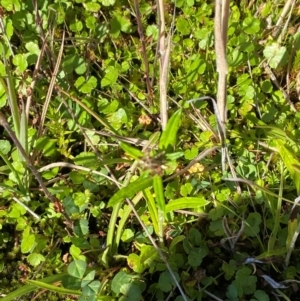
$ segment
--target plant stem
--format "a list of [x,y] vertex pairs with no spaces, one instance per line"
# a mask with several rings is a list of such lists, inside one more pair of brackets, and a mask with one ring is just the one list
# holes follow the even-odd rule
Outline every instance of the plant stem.
[[134,0],[135,7],[135,11],[138,28],[138,31],[140,38],[142,49],[142,55],[144,63],[145,73],[145,79],[147,87],[148,97],[149,95],[149,101],[150,105],[153,105],[153,91],[150,80],[149,73],[149,64],[148,60],[146,47],[145,38],[142,25],[140,9],[139,4],[139,0]]
[[[12,139],[18,150],[20,152],[24,159],[26,164],[33,174],[40,185],[45,195],[49,200],[55,204],[59,201],[49,192],[49,191],[45,185],[39,173],[32,163],[25,150],[10,127],[4,115],[0,111],[0,125],[3,126],[8,133],[11,139]],[[67,224],[72,228],[72,223],[71,221],[65,212],[62,212],[62,213],[66,219]]]

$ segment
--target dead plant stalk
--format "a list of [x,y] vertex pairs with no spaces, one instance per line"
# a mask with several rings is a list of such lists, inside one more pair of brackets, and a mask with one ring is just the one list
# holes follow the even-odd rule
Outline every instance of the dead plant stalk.
[[149,103],[151,105],[153,105],[153,91],[152,86],[150,81],[149,70],[149,65],[146,46],[144,33],[142,23],[141,15],[140,11],[139,2],[138,0],[134,0],[135,9],[135,13],[138,27],[138,31],[141,43],[141,52],[144,65],[144,76],[146,83],[148,95]]
[[160,91],[160,112],[162,129],[164,130],[167,124],[168,118],[168,111],[167,113],[168,108],[167,93],[168,71],[170,55],[171,45],[171,31],[166,39],[165,34],[166,30],[165,29],[164,6],[163,0],[158,0],[157,7],[158,16],[159,24],[159,50],[160,58],[159,62],[160,68],[159,89]]

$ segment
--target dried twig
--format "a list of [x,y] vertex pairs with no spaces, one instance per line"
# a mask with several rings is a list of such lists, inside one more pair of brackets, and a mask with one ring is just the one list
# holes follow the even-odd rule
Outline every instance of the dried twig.
[[[147,145],[149,141],[147,140],[136,138],[130,137],[126,137],[113,134],[109,132],[103,131],[99,131],[91,129],[85,128],[83,126],[82,130],[85,131],[92,131],[97,134],[102,136],[109,137],[110,137],[119,141],[120,141],[135,145],[136,146],[145,146]],[[148,146],[152,149],[157,149],[157,145],[152,145],[154,146]]]
[[92,169],[66,162],[57,162],[49,164],[45,166],[44,166],[37,171],[42,172],[58,167],[63,168],[68,168],[74,170],[80,170],[89,173],[98,175],[103,177],[113,182],[118,185],[119,185],[119,182],[115,179],[101,172],[95,171],[97,170],[92,170]]
[[287,103],[289,104],[292,111],[296,112],[297,110],[294,105],[292,101],[291,101],[289,96],[286,92],[280,85],[276,77],[269,66],[265,61],[263,64],[263,65],[266,72],[269,76],[271,80],[275,85],[282,93],[284,97],[285,98]]
[[144,64],[145,72],[145,78],[147,89],[149,101],[150,105],[153,105],[153,91],[150,79],[149,72],[149,66],[147,54],[146,46],[141,17],[139,4],[139,0],[134,0],[135,7],[135,11],[138,28],[138,31],[140,38],[142,49],[142,55]]
[[225,124],[226,120],[226,95],[227,91],[226,87],[228,70],[226,58],[227,29],[228,24],[229,12],[229,0],[222,1],[220,0],[216,0],[215,19],[215,43],[216,57],[217,71],[219,75],[218,82],[217,100],[219,112],[221,118],[221,122]]
[[61,45],[56,63],[54,71],[53,71],[49,87],[48,87],[46,99],[44,104],[40,122],[38,132],[37,137],[40,137],[42,132],[46,115],[51,98],[53,91],[56,79],[56,77],[58,73],[62,57],[64,47],[64,43],[65,31],[63,31],[63,33]]
[[275,29],[272,35],[274,39],[278,39],[277,38],[281,32],[281,28],[285,18],[291,9],[295,4],[296,0],[290,0],[286,1],[285,5],[277,22],[275,26]]
[[[286,91],[289,96],[290,94],[290,73],[292,68],[293,62],[295,58],[296,52],[295,43],[293,43],[290,55],[287,69],[286,74]],[[299,99],[300,101],[300,92],[299,87],[300,89],[299,83],[300,77],[300,72],[298,72],[298,74],[296,77],[296,91]],[[299,24],[296,29],[295,32],[298,32],[300,29],[300,24]]]
[[232,232],[229,228],[227,220],[227,219],[224,215],[222,222],[223,229],[226,235],[226,238],[223,238],[221,241],[222,246],[227,249],[225,242],[228,241],[230,246],[230,250],[233,252],[234,252],[235,246],[238,240],[243,233],[245,225],[245,223],[243,220],[240,229],[237,233],[234,231]]
[[29,118],[29,113],[32,101],[33,92],[35,87],[37,78],[39,73],[42,60],[45,50],[47,46],[46,40],[44,40],[42,46],[40,53],[37,60],[33,74],[32,81],[30,85],[30,92],[27,98],[26,105],[26,115],[27,121]]
[[207,149],[203,151],[194,159],[185,167],[179,171],[165,179],[164,182],[169,181],[183,174],[189,170],[192,166],[207,156],[211,153],[215,151],[221,147],[219,146],[214,146],[214,147]]
[[215,39],[216,61],[218,76],[217,103],[220,118],[219,122],[221,123],[220,129],[222,129],[221,142],[222,140],[222,166],[223,174],[225,171],[225,165],[227,157],[226,138],[226,127],[225,129],[227,111],[226,109],[227,87],[227,76],[228,70],[226,56],[227,30],[228,26],[229,12],[229,4],[230,0],[216,0],[215,17]]
[[289,14],[283,27],[280,31],[280,34],[278,38],[277,37],[277,41],[280,45],[282,41],[283,40],[288,30],[293,11],[296,1],[297,0],[293,0],[292,4],[291,2],[291,7],[289,9]]
[[160,77],[159,81],[160,93],[160,112],[162,129],[164,130],[167,124],[168,118],[167,109],[168,111],[167,89],[168,77],[169,65],[171,46],[171,39],[173,32],[172,28],[174,23],[174,17],[173,19],[171,29],[166,39],[165,32],[164,4],[162,0],[158,0],[157,11],[158,11],[159,29],[159,41],[160,67]]
[[[43,21],[40,15],[38,7],[38,1],[34,0],[32,0],[33,5],[34,9],[35,21],[37,29],[38,27],[39,33],[43,43],[46,43],[46,36],[44,32],[43,25],[42,27]],[[51,67],[52,69],[54,65],[54,55],[46,45],[46,54],[48,58],[49,63]]]

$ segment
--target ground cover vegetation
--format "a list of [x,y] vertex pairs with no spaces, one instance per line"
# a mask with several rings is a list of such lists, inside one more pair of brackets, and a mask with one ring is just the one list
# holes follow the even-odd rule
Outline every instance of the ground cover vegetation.
[[3,301],[18,300],[135,300],[298,300],[300,267],[298,234],[300,230],[298,208],[300,189],[299,137],[300,57],[300,7],[298,1],[214,1],[192,0],[163,1],[85,0],[36,1],[0,0],[1,57],[0,64],[0,180],[0,294]]

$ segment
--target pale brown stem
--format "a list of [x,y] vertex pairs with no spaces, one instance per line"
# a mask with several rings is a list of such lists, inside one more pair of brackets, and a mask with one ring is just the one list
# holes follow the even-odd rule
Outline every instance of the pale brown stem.
[[148,95],[150,97],[148,97],[150,105],[153,105],[153,91],[150,79],[149,72],[149,65],[148,61],[146,45],[145,40],[141,18],[139,3],[139,0],[134,0],[135,7],[135,11],[138,28],[138,31],[140,38],[142,49],[142,56],[144,64],[145,72],[144,71]]

